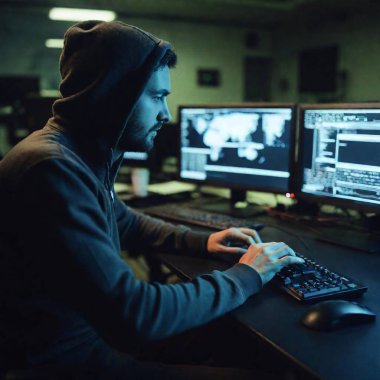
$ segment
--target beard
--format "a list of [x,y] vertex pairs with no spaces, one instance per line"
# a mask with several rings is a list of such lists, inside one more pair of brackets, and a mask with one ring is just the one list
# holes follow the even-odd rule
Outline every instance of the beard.
[[124,131],[122,136],[119,141],[118,145],[118,149],[123,151],[149,152],[153,148],[154,144],[154,138],[156,137],[157,133],[162,126],[162,122],[158,122],[148,129],[136,121],[130,120],[127,124]]

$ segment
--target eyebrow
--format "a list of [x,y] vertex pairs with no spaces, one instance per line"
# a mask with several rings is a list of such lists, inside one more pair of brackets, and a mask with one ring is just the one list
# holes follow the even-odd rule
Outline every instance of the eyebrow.
[[165,89],[163,89],[156,91],[152,90],[151,93],[156,94],[161,94],[165,96],[168,96],[170,93],[171,92]]

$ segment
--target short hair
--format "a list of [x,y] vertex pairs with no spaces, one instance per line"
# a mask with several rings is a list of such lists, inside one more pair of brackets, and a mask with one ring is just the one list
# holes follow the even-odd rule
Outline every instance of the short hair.
[[165,53],[161,60],[156,68],[156,70],[157,70],[166,66],[167,66],[170,68],[174,68],[177,62],[177,55],[174,50],[171,49],[167,49]]

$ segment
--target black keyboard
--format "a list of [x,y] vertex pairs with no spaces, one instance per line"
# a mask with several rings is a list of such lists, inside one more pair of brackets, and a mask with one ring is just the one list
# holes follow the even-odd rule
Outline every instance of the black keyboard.
[[148,208],[143,211],[147,214],[152,216],[184,223],[202,226],[212,229],[221,230],[233,227],[245,227],[252,228],[258,231],[262,229],[264,225],[260,223],[254,223],[248,219],[244,219],[233,217],[223,214],[213,213],[193,208],[176,205],[165,205],[163,206],[159,206]]
[[273,283],[277,285],[299,301],[317,301],[330,298],[353,298],[362,295],[368,288],[353,280],[325,268],[314,261],[297,253],[298,256],[306,261],[302,264],[290,265],[284,268],[274,276]]

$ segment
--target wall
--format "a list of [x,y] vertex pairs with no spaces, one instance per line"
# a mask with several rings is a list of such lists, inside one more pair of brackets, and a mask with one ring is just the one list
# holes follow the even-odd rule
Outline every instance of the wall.
[[[274,67],[272,87],[273,100],[280,101],[305,101],[310,102],[337,98],[342,101],[380,101],[380,27],[377,14],[366,13],[364,14],[357,14],[347,18],[328,20],[321,20],[295,28],[291,27],[278,30],[273,34],[273,41]],[[347,79],[344,92],[335,94],[298,94],[298,54],[302,49],[318,47],[338,45],[340,49],[340,58],[337,70],[347,72]],[[285,80],[289,85],[288,89],[281,89],[281,84]]]
[[[169,106],[175,119],[178,104],[240,102],[243,98],[243,61],[245,56],[273,56],[272,101],[312,101],[325,100],[338,96],[343,101],[363,101],[380,99],[380,25],[376,14],[367,13],[346,18],[329,20],[317,20],[312,23],[294,23],[290,26],[273,31],[260,29],[259,34],[262,43],[256,50],[245,49],[244,38],[248,30],[244,28],[181,22],[140,19],[123,20],[148,30],[173,43],[179,55],[178,67],[172,72],[172,94],[169,98]],[[59,81],[58,64],[60,49],[47,49],[43,44],[46,38],[61,38],[70,23],[53,21],[48,20],[47,11],[19,8],[1,7],[0,18],[0,75],[9,74],[40,74],[42,89],[57,89]],[[340,48],[339,70],[345,70],[348,74],[347,84],[344,94],[304,95],[298,94],[298,54],[302,49],[337,44]],[[221,71],[221,87],[199,87],[196,82],[196,73],[198,68],[215,68]]]
[[[142,19],[121,20],[137,25],[171,42],[176,49],[179,57],[177,68],[172,72],[172,94],[169,98],[169,104],[173,117],[176,118],[177,106],[181,104],[217,103],[240,102],[243,98],[243,59],[245,55],[267,54],[271,47],[270,34],[264,31],[260,31],[262,43],[258,50],[247,50],[244,45],[244,39],[247,29],[230,26],[209,25],[198,23],[171,22],[165,21]],[[70,23],[48,20],[47,11],[2,7],[0,14],[0,39],[1,43],[0,52],[0,75],[9,74],[33,74],[41,76],[41,85],[43,89],[57,89],[59,83],[58,64],[60,49],[47,49],[44,44],[46,38],[62,38],[65,30],[69,27]],[[221,74],[221,85],[217,87],[201,87],[197,85],[196,73],[198,68],[212,68],[219,69]]]

